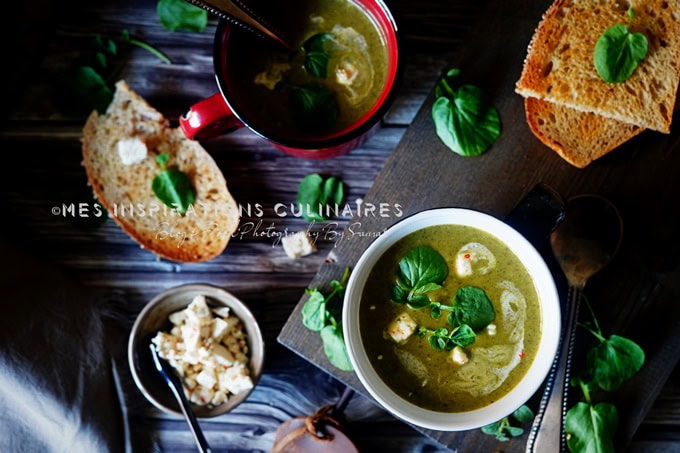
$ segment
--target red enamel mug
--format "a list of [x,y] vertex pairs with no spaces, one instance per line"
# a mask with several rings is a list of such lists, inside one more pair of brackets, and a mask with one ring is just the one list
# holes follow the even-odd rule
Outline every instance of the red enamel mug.
[[301,134],[289,129],[273,128],[270,121],[261,119],[262,103],[255,102],[249,94],[245,94],[241,84],[243,67],[248,64],[250,47],[263,45],[264,40],[223,19],[218,23],[214,44],[213,65],[219,92],[194,104],[179,120],[180,127],[189,139],[206,139],[230,132],[241,127],[246,127],[285,153],[298,157],[314,159],[325,159],[345,154],[358,147],[369,138],[392,103],[397,91],[401,76],[401,60],[399,39],[396,22],[386,5],[380,0],[350,0],[368,16],[375,26],[386,51],[386,59],[384,84],[378,93],[377,98],[363,115],[339,130],[319,133],[313,132]]

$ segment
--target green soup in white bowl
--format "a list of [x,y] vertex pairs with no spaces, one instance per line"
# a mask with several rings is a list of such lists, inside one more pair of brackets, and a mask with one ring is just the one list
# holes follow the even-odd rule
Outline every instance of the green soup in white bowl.
[[495,421],[514,411],[531,397],[546,377],[557,351],[560,329],[559,299],[551,273],[534,247],[519,233],[498,219],[476,211],[451,208],[425,211],[398,222],[372,243],[359,260],[349,281],[343,309],[344,332],[351,361],[361,381],[371,395],[394,415],[425,428],[452,431],[476,428]]

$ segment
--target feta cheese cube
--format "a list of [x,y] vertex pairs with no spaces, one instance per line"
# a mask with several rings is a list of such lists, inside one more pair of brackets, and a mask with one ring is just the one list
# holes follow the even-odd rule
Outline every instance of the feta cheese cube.
[[492,323],[487,326],[487,331],[488,335],[493,336],[495,336],[497,331],[497,327],[496,324]]
[[462,365],[463,365],[469,361],[469,357],[468,356],[464,350],[458,346],[457,346],[452,350],[451,357],[452,361],[457,364]]
[[222,345],[220,344],[215,344],[212,348],[212,352],[214,356],[216,361],[218,365],[229,367],[234,363],[234,358],[233,354]]
[[284,236],[281,241],[284,251],[288,257],[293,259],[309,255],[317,251],[316,247],[311,237],[307,231],[301,231],[294,234]]
[[222,318],[227,318],[230,314],[230,308],[225,306],[219,306],[221,307],[217,307],[213,308],[213,313],[218,316]]
[[216,342],[220,342],[224,336],[225,336],[229,329],[229,324],[221,318],[214,318],[212,325],[212,333],[211,338]]
[[169,319],[172,324],[176,326],[180,326],[185,320],[187,315],[186,310],[180,310],[169,315]]
[[148,152],[146,144],[141,139],[134,137],[136,138],[130,138],[122,139],[117,142],[117,151],[122,163],[125,165],[131,165],[140,162],[146,158]]
[[196,382],[203,387],[212,389],[217,383],[217,379],[216,379],[214,370],[202,370],[196,377]]
[[404,312],[396,318],[388,325],[387,333],[396,343],[404,343],[415,331],[417,324],[408,313]]

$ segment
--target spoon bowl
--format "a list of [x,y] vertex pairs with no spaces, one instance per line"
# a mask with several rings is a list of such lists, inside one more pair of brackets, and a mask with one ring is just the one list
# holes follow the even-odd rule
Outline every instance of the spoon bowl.
[[569,288],[566,305],[566,320],[558,354],[552,367],[538,412],[534,420],[526,448],[526,453],[541,452],[566,452],[566,437],[563,427],[566,410],[574,336],[583,290],[588,280],[607,265],[618,251],[623,236],[623,223],[617,208],[606,198],[596,195],[587,194],[573,197],[568,200],[565,209],[565,217],[552,233],[550,239],[552,251],[568,282]]

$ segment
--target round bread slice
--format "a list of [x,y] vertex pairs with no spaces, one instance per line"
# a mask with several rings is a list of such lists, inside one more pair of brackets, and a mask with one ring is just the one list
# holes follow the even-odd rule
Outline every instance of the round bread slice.
[[531,130],[538,139],[559,154],[566,161],[579,168],[584,168],[593,161],[605,155],[628,140],[642,132],[643,128],[611,119],[592,113],[586,113],[558,104],[535,98],[525,98],[525,108],[527,120]]
[[[98,199],[117,223],[144,248],[162,257],[179,262],[197,262],[209,260],[221,254],[238,226],[240,218],[238,206],[228,190],[224,176],[210,155],[198,142],[187,139],[178,128],[170,128],[167,120],[129,87],[123,80],[116,84],[114,99],[103,116],[94,111],[89,117],[83,129],[82,148],[84,164],[89,181]],[[154,159],[163,152],[169,155],[168,168],[176,168],[188,175],[196,193],[195,203],[182,215],[164,204],[156,197],[152,189],[152,180],[162,171]]]

